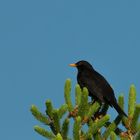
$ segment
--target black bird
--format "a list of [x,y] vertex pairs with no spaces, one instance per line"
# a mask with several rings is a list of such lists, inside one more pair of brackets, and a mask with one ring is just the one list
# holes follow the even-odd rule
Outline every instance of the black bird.
[[105,78],[94,69],[91,64],[86,61],[82,60],[74,64],[70,64],[70,66],[75,67],[78,69],[77,79],[78,83],[79,84],[81,88],[85,87],[87,88],[89,92],[89,96],[90,96],[96,100],[102,103],[105,103],[110,105],[110,106],[115,108],[119,115],[123,115],[127,117],[128,117],[124,111],[121,108],[118,104],[114,94],[114,92],[110,85]]

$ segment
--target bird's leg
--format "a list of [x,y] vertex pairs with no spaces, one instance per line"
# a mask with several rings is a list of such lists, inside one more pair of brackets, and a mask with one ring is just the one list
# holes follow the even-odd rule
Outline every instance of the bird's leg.
[[100,114],[101,115],[103,116],[106,115],[107,111],[109,107],[109,105],[105,103],[104,103],[101,109]]

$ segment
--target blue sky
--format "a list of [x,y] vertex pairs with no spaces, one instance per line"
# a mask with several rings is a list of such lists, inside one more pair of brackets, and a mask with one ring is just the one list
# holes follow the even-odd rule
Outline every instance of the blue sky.
[[[140,2],[135,0],[131,1],[127,0],[111,1],[113,0],[102,1],[95,1],[91,0],[87,1],[69,1],[63,0],[55,1],[41,0],[43,1],[31,0],[26,0],[22,1],[16,0],[1,0],[0,3],[0,108],[1,112],[0,119],[0,138],[6,140],[21,140],[30,139],[35,140],[42,139],[45,139],[33,131],[33,126],[40,123],[33,118],[29,110],[31,105],[33,104],[37,105],[42,112],[45,110],[45,104],[46,99],[50,99],[54,102],[54,106],[58,107],[64,102],[63,91],[64,83],[67,78],[71,78],[72,80],[73,90],[76,83],[76,69],[69,67],[68,64],[82,59],[87,60],[95,67],[95,69],[105,76],[114,89],[117,98],[122,93],[124,93],[126,102],[130,84],[134,83],[137,89],[138,94],[140,91],[140,78],[139,74],[140,70],[140,66],[139,62],[140,58],[140,20],[139,16],[140,10]],[[110,109],[110,115],[116,114],[116,110]],[[140,96],[138,96],[136,100],[140,102]],[[127,104],[125,107],[127,113]]]

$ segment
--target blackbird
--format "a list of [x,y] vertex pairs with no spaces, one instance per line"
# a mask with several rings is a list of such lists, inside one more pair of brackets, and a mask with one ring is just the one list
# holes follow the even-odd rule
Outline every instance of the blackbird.
[[77,79],[78,83],[79,84],[81,88],[86,87],[88,90],[90,98],[91,97],[95,100],[101,102],[99,103],[104,103],[110,105],[110,106],[115,108],[119,115],[123,115],[127,117],[128,117],[124,111],[121,108],[118,104],[114,94],[114,92],[110,85],[104,77],[95,70],[89,62],[82,60],[74,64],[70,64],[70,66],[75,67],[78,69]]

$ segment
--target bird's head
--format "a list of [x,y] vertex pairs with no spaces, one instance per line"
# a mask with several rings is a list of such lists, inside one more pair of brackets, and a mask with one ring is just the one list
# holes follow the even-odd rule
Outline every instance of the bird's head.
[[84,60],[80,60],[82,61],[78,61],[78,62],[73,64],[69,64],[69,66],[74,67],[75,67],[79,70],[93,70],[93,69],[92,65],[88,62]]

